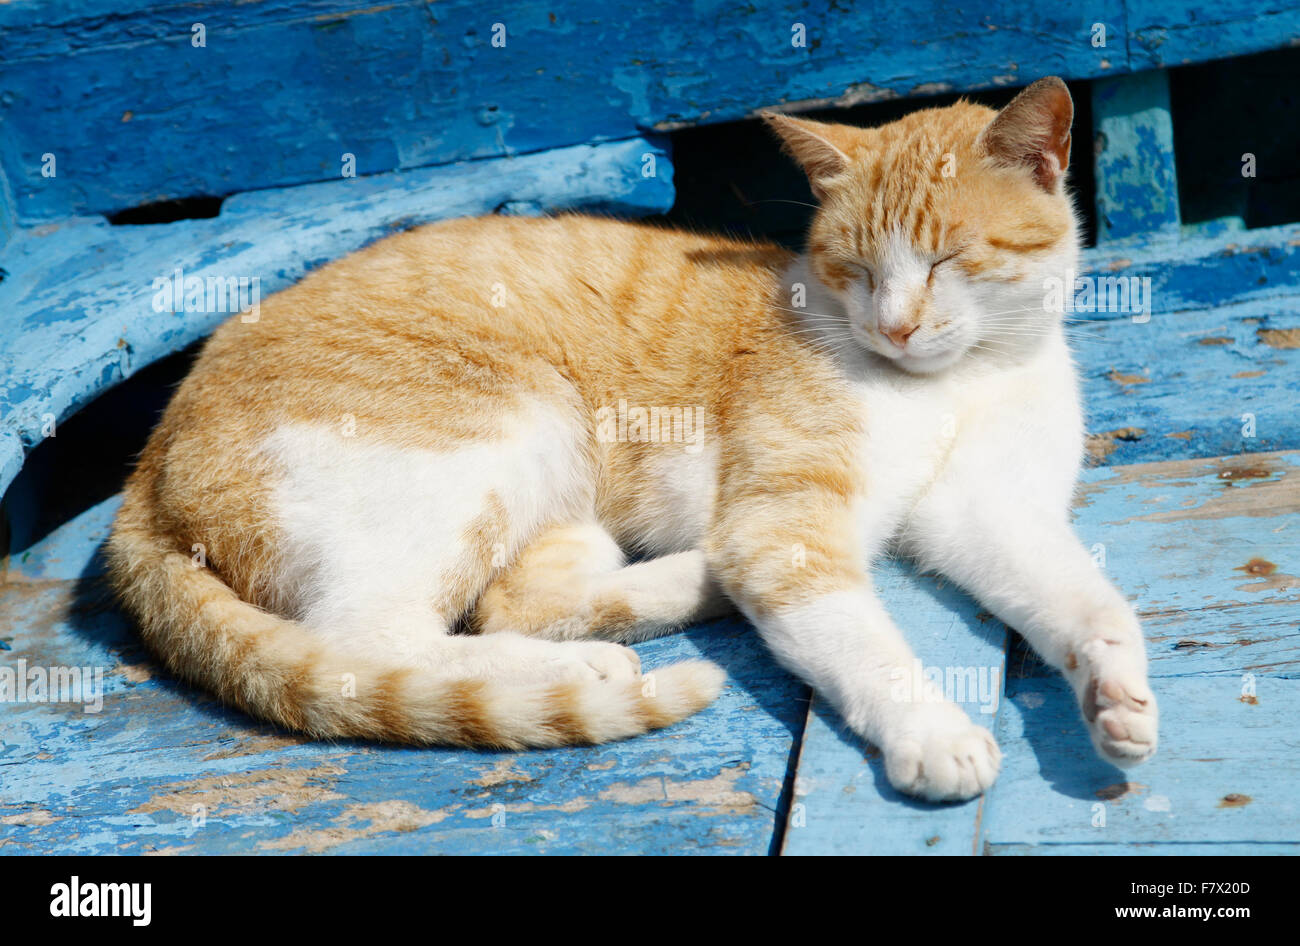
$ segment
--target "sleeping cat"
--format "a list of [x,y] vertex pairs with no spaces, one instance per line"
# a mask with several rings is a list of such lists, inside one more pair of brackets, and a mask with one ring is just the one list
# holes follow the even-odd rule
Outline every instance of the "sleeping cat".
[[900,693],[914,656],[872,589],[871,562],[891,550],[952,578],[1032,644],[1072,684],[1096,749],[1115,764],[1139,763],[1155,752],[1157,717],[1138,620],[1071,532],[1068,512],[1083,446],[1076,381],[1059,314],[1044,306],[1044,280],[1077,268],[1077,224],[1064,189],[1073,107],[1064,83],[1044,78],[999,112],[967,103],[918,112],[874,130],[768,115],[820,201],[802,257],[772,246],[589,217],[459,219],[388,237],[264,301],[257,321],[234,317],[214,334],[163,416],[129,481],[108,549],[113,583],[165,665],[248,712],[315,736],[499,747],[552,746],[618,739],[676,722],[714,700],[724,673],[709,662],[685,662],[642,675],[636,654],[624,646],[738,607],[781,662],[832,703],[850,727],[882,750],[889,781],[901,791],[932,800],[968,799],[993,783],[1001,756],[993,737],[935,689]]

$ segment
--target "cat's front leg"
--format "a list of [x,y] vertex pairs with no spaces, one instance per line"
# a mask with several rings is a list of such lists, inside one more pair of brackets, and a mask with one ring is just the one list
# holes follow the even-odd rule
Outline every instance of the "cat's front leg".
[[820,697],[828,699],[852,729],[882,750],[889,782],[899,791],[934,801],[964,800],[980,794],[995,781],[1002,757],[992,733],[976,724],[929,679],[914,680],[913,653],[873,592],[865,586],[865,575],[862,587],[812,595],[797,603],[763,602],[763,595],[750,585],[745,609],[780,662],[809,682]]
[[1157,751],[1158,706],[1148,683],[1145,645],[1139,622],[1130,604],[1100,572],[1061,512],[1020,496],[984,494],[977,503],[965,501],[955,491],[950,495],[940,489],[917,507],[905,551],[925,566],[944,573],[969,591],[1007,625],[1017,630],[1046,662],[1061,671],[1073,689],[1098,754],[1119,766],[1142,763]]
[[736,495],[720,516],[708,548],[709,564],[734,602],[755,625],[777,660],[812,686],[820,698],[826,698],[855,732],[882,750],[889,782],[899,791],[934,801],[963,800],[985,791],[997,776],[1001,755],[992,734],[972,721],[929,680],[913,683],[913,653],[871,588],[848,497],[814,476],[789,479],[781,490],[770,477],[758,496]]

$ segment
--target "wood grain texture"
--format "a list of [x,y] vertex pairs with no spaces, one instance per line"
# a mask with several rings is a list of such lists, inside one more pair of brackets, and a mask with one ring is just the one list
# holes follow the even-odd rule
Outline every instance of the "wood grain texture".
[[1296,710],[1300,705],[1300,681],[1270,677],[1258,679],[1255,702],[1243,702],[1240,682],[1227,677],[1156,678],[1153,687],[1161,703],[1162,743],[1154,760],[1126,773],[1092,756],[1071,693],[1062,681],[1033,679],[1017,684],[1007,699],[997,732],[1005,754],[1002,774],[987,804],[984,852],[995,854],[1000,847],[1096,845],[1120,850],[1134,844],[1169,845],[1162,853],[1177,854],[1183,844],[1215,844],[1220,853],[1251,853],[1256,845],[1294,844],[1300,836],[1300,806],[1294,790],[1300,763],[1294,750]]
[[[827,0],[777,0],[751,5],[709,0],[673,9],[626,0],[596,5],[516,0],[487,9],[470,0],[437,3],[269,2],[233,4],[210,0],[180,5],[133,2],[116,9],[96,0],[52,4],[18,0],[0,6],[0,109],[9,135],[1,157],[20,216],[32,220],[112,211],[159,199],[296,184],[335,177],[343,153],[355,154],[362,174],[504,155],[748,116],[764,106],[846,104],[1027,83],[1045,74],[1090,78],[1283,46],[1300,32],[1300,13],[1289,7],[1261,13],[1242,0],[1225,5],[1124,0],[1042,5],[988,0],[977,10],[955,0],[873,5],[869,11]],[[59,177],[41,177],[42,155],[59,157]],[[194,22],[206,28],[206,47],[192,45]]]
[[1300,417],[1295,410],[1300,351],[1290,340],[1300,333],[1300,298],[1284,297],[1155,315],[1142,324],[1126,317],[1081,321],[1069,327],[1083,390],[1090,462],[1117,464],[1300,448]]

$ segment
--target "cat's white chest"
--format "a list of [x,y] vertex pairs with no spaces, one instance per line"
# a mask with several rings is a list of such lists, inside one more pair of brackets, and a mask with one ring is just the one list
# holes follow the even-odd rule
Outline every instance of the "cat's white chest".
[[858,513],[872,555],[887,540],[906,528],[909,511],[938,485],[974,504],[988,491],[990,478],[1022,480],[1025,492],[1052,506],[1065,506],[1078,469],[1082,428],[1072,366],[1064,344],[1048,344],[1029,362],[998,373],[920,378],[874,374],[855,380],[853,389],[860,402],[864,428],[860,456],[865,482]]
[[863,475],[863,492],[859,504],[865,535],[879,537],[897,530],[907,510],[928,487],[942,467],[959,430],[960,419],[950,387],[942,382],[926,387],[905,384],[901,386],[881,381],[862,381],[853,385],[863,420],[863,433],[860,444],[860,464]]

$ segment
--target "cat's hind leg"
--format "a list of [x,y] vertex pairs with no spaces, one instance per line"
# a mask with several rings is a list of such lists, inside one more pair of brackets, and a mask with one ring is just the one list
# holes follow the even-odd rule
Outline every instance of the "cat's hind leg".
[[273,499],[279,544],[277,585],[284,589],[285,611],[341,652],[385,656],[406,665],[466,678],[561,679],[594,675],[601,679],[631,679],[640,673],[636,653],[613,643],[583,641],[561,646],[516,634],[491,642],[449,634],[487,585],[554,519],[572,519],[574,507],[591,503],[590,480],[583,462],[582,431],[566,412],[539,407],[517,423],[511,435],[489,442],[437,450],[344,436],[322,425],[280,429],[263,448],[283,471]]
[[540,534],[489,586],[479,600],[472,623],[483,633],[514,632],[555,640],[596,638],[627,643],[654,638],[695,622],[727,613],[732,609],[709,574],[703,552],[694,549],[630,564],[611,535],[595,521],[561,525]]

